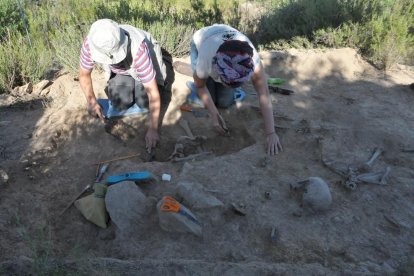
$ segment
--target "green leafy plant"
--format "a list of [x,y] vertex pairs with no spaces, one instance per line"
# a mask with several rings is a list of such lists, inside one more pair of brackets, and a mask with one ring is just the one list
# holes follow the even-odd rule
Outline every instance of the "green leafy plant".
[[15,0],[2,0],[0,3],[0,42],[4,41],[3,38],[7,37],[7,32],[11,33],[18,32],[23,32],[24,29],[23,20]]
[[29,82],[35,83],[43,77],[52,63],[52,53],[42,47],[42,45],[33,44],[33,48],[28,42],[27,37],[22,36],[20,33],[13,35],[8,31],[5,41],[0,46],[0,90],[3,92],[11,91],[13,87]]
[[56,32],[52,35],[51,44],[52,44],[57,61],[63,66],[64,70],[74,75],[78,74],[79,66],[79,62],[80,51],[82,44],[83,40],[86,36],[87,32],[85,25],[73,25],[54,31]]

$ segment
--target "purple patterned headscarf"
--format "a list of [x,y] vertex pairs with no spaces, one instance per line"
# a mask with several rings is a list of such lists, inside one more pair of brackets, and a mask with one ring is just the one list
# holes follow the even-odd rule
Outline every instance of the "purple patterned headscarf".
[[213,60],[213,68],[218,74],[222,82],[227,85],[235,88],[240,86],[246,81],[250,79],[254,71],[254,64],[252,58],[253,54],[253,50],[247,42],[235,40],[231,40],[223,43],[218,50]]

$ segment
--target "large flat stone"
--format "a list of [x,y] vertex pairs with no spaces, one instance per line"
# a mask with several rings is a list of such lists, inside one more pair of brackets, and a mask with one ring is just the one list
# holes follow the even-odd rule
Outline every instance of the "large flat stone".
[[200,183],[190,182],[183,181],[177,184],[176,192],[179,196],[183,198],[188,206],[193,209],[206,209],[218,207],[222,207],[225,205],[214,196],[207,192],[204,188]]
[[141,222],[146,210],[146,197],[135,183],[130,181],[125,181],[109,186],[105,198],[106,207],[111,219],[120,230],[124,232],[133,231]]

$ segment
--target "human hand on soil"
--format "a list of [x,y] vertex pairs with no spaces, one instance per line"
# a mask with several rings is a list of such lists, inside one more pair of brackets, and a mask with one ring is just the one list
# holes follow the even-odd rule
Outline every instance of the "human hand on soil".
[[95,101],[94,102],[88,103],[87,109],[88,107],[88,112],[90,115],[100,119],[103,123],[104,121],[104,117],[101,106]]
[[146,134],[145,138],[146,144],[146,148],[148,153],[151,153],[152,148],[156,148],[155,147],[159,139],[159,135],[157,130],[152,128],[149,128]]
[[220,114],[218,113],[217,112],[217,116],[212,116],[212,125],[215,131],[222,135],[225,135],[229,133],[229,129],[228,129],[224,120]]
[[267,149],[267,154],[272,155],[274,155],[280,153],[278,152],[283,150],[278,135],[274,132],[269,134],[268,134],[266,139]]

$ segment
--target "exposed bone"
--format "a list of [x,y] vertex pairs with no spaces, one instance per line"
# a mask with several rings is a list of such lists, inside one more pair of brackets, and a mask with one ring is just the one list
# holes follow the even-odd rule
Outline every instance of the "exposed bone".
[[380,148],[375,148],[375,150],[372,156],[365,164],[369,166],[370,167],[372,167],[373,164],[378,157],[382,154],[383,150]]
[[187,121],[188,120],[182,119],[179,122],[180,125],[184,130],[187,136],[191,137],[189,138],[194,138],[194,136],[191,130]]
[[208,139],[204,136],[193,136],[192,138],[188,136],[181,136],[177,139],[177,143],[175,145],[173,152],[169,157],[168,160],[173,160],[173,162],[175,158],[180,158],[180,159],[185,157],[185,149],[188,149],[188,147],[195,147],[200,148],[203,142],[207,140]]
[[359,173],[366,173],[371,171],[373,164],[383,152],[384,151],[380,148],[375,148],[375,149],[370,159],[366,162],[361,164],[353,165],[352,167]]
[[367,183],[382,185],[386,185],[387,183],[387,179],[391,170],[390,166],[389,168],[388,166],[385,170],[376,172],[361,174],[357,176],[358,181],[364,182]]
[[170,155],[168,159],[171,160],[175,158],[181,158],[185,156],[184,153],[184,146],[182,144],[178,143],[176,143],[174,149],[173,153]]
[[357,187],[359,182],[357,178],[357,174],[356,173],[353,169],[349,168],[349,169],[346,181],[344,182],[344,186],[349,189],[352,190],[356,190]]
[[335,161],[330,159],[326,159],[322,158],[323,165],[329,169],[333,172],[343,177],[347,177],[348,176],[348,172],[346,168],[346,164],[345,166],[344,163]]
[[349,189],[354,190],[356,189],[358,184],[363,182],[366,183],[382,185],[388,185],[387,181],[391,168],[387,167],[385,170],[376,172],[365,173],[361,174],[357,174],[354,170],[350,169],[347,180],[345,181],[344,186]]
[[296,183],[291,183],[290,186],[292,189],[298,189],[303,187],[307,184],[309,183],[309,179],[304,179],[306,180],[297,181]]
[[343,184],[347,188],[351,190],[355,190],[360,183],[369,183],[381,185],[387,185],[387,178],[391,170],[388,166],[384,171],[370,172],[373,164],[378,158],[382,154],[383,150],[379,148],[375,148],[374,152],[370,159],[366,162],[359,166],[349,166],[345,170],[342,162],[338,162],[324,157],[323,145],[321,140],[318,141],[321,147],[321,158],[324,165],[332,171],[345,178],[346,179]]
[[308,182],[305,187],[304,192],[302,196],[303,204],[304,207],[308,208],[313,211],[322,211],[327,210],[330,206],[332,202],[332,198],[330,190],[327,184],[322,178],[318,177],[309,177]]
[[196,145],[201,146],[202,143],[207,140],[207,137],[205,136],[197,136],[193,137],[185,136],[181,136],[177,139],[177,143],[180,143],[185,145],[198,146]]
[[213,153],[211,152],[202,152],[200,153],[193,154],[183,157],[176,157],[172,158],[172,161],[175,162],[182,162],[197,159],[205,157]]
[[[180,126],[183,128],[187,135],[188,136],[191,138],[194,138],[194,136],[191,130],[187,121],[188,120],[182,119],[179,122]],[[202,149],[201,146],[198,146],[197,149],[198,152],[201,153],[204,151]]]

